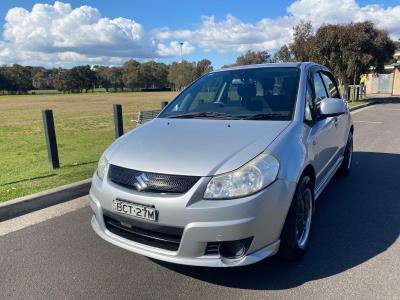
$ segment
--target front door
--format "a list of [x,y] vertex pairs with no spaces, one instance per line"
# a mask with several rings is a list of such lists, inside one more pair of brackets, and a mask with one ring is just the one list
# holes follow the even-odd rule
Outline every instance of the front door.
[[[338,129],[340,120],[336,117],[330,117],[322,119],[319,119],[317,114],[316,119],[317,119],[313,126],[311,133],[314,137],[314,142],[316,150],[315,160],[314,164],[316,173],[316,185],[318,186],[322,179],[324,179],[335,163],[339,152],[339,131]],[[323,81],[319,72],[315,72],[313,75],[313,82],[315,94],[315,107],[317,107],[319,102],[328,97],[328,93],[326,89]]]

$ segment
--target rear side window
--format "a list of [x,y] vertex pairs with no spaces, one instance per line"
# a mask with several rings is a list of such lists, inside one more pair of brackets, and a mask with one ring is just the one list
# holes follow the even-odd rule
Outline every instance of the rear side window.
[[317,103],[321,101],[322,99],[327,98],[327,96],[324,84],[319,73],[314,73],[313,77],[315,96],[315,102]]
[[330,98],[340,98],[339,93],[339,92],[336,85],[331,78],[327,74],[323,73],[322,72],[322,77],[325,83],[326,88],[328,92]]

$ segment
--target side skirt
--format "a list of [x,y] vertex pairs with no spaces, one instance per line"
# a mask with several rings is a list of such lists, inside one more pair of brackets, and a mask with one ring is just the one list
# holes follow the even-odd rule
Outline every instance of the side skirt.
[[329,172],[327,174],[321,181],[318,186],[317,185],[314,191],[315,199],[316,201],[318,198],[329,183],[339,168],[344,158],[344,156],[340,156]]

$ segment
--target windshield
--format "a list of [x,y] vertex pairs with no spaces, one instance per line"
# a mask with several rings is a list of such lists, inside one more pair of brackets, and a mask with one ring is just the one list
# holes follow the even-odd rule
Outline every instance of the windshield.
[[161,113],[159,117],[164,118],[203,118],[226,119],[278,120],[291,120],[297,93],[300,69],[296,68],[289,68],[265,67],[263,68],[256,68],[224,71],[207,74],[195,82],[176,97],[174,101]]

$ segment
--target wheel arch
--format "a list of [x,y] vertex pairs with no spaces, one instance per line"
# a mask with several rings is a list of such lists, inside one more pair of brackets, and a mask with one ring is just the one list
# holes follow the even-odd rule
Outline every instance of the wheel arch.
[[308,175],[311,179],[313,186],[315,189],[316,179],[316,175],[314,167],[310,164],[308,164],[303,170],[300,176],[299,177],[299,182],[304,175]]

